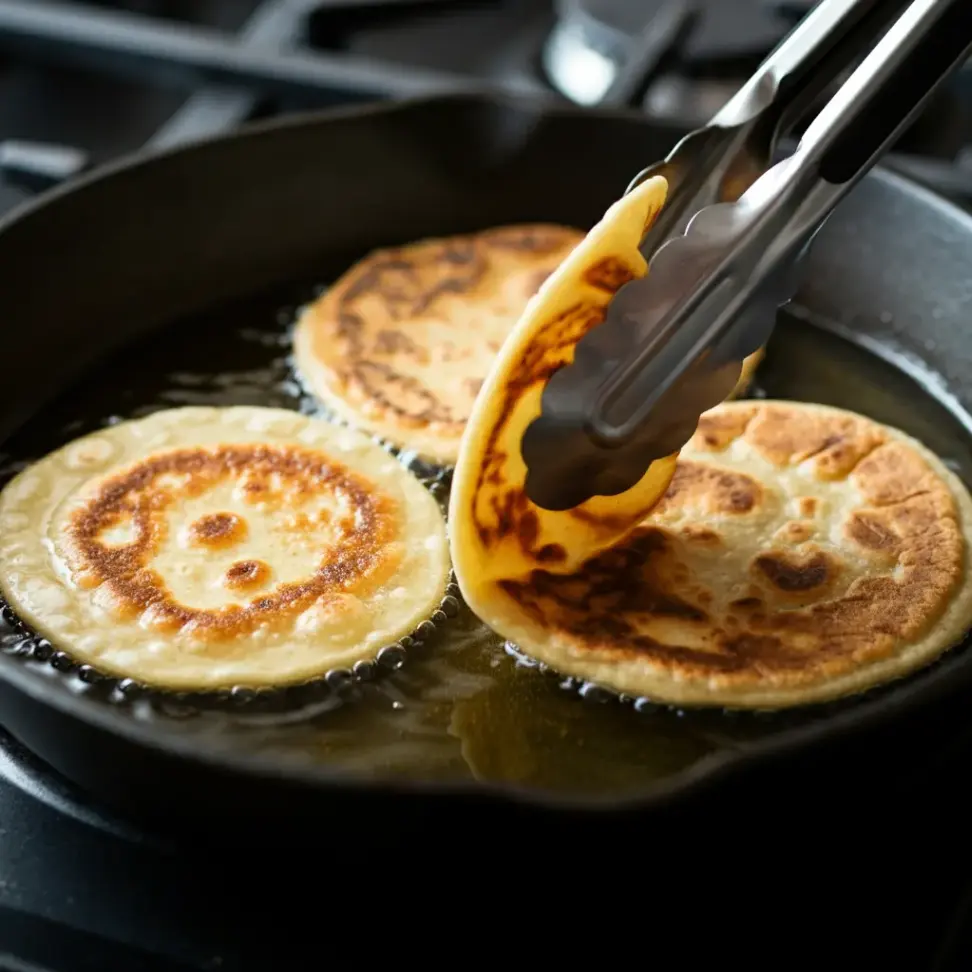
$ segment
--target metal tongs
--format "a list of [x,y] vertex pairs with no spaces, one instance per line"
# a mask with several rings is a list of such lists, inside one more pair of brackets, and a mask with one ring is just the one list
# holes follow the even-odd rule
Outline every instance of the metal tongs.
[[[539,506],[553,511],[573,508],[591,497],[616,495],[638,483],[652,461],[677,451],[692,437],[702,413],[727,398],[739,378],[743,359],[764,345],[772,333],[778,309],[795,295],[801,258],[832,210],[922,109],[932,93],[972,53],[972,0],[822,0],[708,125],[683,139],[666,160],[641,172],[627,191],[657,173],[669,180],[668,202],[640,248],[650,265],[648,277],[624,285],[609,304],[605,320],[577,344],[574,360],[551,377],[543,393],[541,414],[527,429],[522,441],[527,496]],[[809,125],[792,155],[772,165],[778,141],[868,48],[869,53]]]

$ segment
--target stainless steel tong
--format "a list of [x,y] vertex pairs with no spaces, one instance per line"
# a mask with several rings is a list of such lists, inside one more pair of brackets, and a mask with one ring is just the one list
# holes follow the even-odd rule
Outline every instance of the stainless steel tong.
[[[685,137],[664,161],[641,172],[627,191],[654,174],[664,175],[670,184],[668,202],[640,247],[651,267],[647,277],[622,286],[610,304],[604,322],[578,342],[573,362],[551,377],[542,395],[542,412],[522,437],[527,494],[539,507],[554,510],[570,509],[596,495],[616,495],[637,483],[653,461],[679,449],[693,435],[701,413],[725,400],[738,380],[743,359],[764,345],[772,333],[778,308],[794,297],[801,258],[835,206],[919,113],[932,93],[972,53],[972,0],[822,0],[706,127]],[[856,68],[808,125],[793,154],[773,164],[778,142],[853,64]]]

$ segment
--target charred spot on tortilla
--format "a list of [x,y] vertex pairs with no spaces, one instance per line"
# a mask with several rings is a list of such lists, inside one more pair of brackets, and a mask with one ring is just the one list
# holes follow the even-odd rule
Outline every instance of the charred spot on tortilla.
[[972,624],[972,577],[966,565],[972,528],[972,501],[965,486],[934,454],[901,432],[852,413],[817,405],[773,401],[726,403],[705,414],[694,437],[682,451],[665,495],[635,531],[564,575],[534,563],[478,589],[475,609],[485,621],[527,653],[555,670],[626,694],[673,705],[773,709],[833,700],[885,684],[928,665],[957,644]]
[[480,387],[496,355],[530,298],[583,237],[580,231],[556,225],[528,224],[501,227],[466,235],[420,241],[409,245],[374,251],[349,270],[300,316],[294,338],[295,358],[301,378],[317,399],[350,423],[441,467],[455,464],[459,442]]
[[0,587],[16,615],[68,656],[103,673],[161,689],[207,691],[235,686],[272,687],[305,681],[374,657],[382,647],[412,632],[434,613],[445,593],[450,571],[444,520],[438,502],[401,464],[361,433],[286,410],[250,407],[172,409],[108,428],[68,444],[21,472],[0,494]]

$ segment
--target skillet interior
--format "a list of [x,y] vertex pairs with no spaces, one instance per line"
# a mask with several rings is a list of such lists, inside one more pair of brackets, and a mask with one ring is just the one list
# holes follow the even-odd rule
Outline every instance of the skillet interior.
[[[324,279],[373,246],[515,221],[546,220],[590,226],[646,160],[663,155],[678,133],[647,128],[635,115],[532,108],[488,99],[450,98],[278,123],[139,165],[117,167],[50,196],[11,221],[0,235],[0,300],[5,311],[7,360],[16,373],[38,376],[2,402],[0,433],[4,438],[93,359],[144,331],[247,292],[299,278]],[[811,313],[890,349],[911,353],[947,378],[957,407],[970,405],[968,346],[962,330],[969,297],[963,276],[972,254],[972,228],[964,216],[899,180],[877,175],[865,181],[824,231],[813,252],[800,302]],[[148,725],[116,707],[73,693],[65,680],[27,669],[15,659],[0,657],[8,724],[61,769],[88,785],[137,789],[159,776],[132,769],[124,741],[242,771],[317,784],[333,779],[326,766],[288,766],[252,752],[229,732],[200,741],[176,722]],[[887,716],[966,682],[972,673],[969,656],[957,655],[933,671],[829,718],[759,735],[749,748],[719,751],[659,780],[647,793],[626,794],[634,802],[673,795],[735,763]],[[91,737],[53,717],[37,721],[37,701],[53,703],[63,718],[101,727]],[[227,784],[228,776],[194,774],[195,787]],[[91,743],[115,745],[111,758],[97,757]],[[418,793],[446,792],[446,787],[405,786]],[[597,145],[596,161],[577,157]],[[160,763],[192,773],[187,763]],[[601,794],[617,807],[617,794]]]

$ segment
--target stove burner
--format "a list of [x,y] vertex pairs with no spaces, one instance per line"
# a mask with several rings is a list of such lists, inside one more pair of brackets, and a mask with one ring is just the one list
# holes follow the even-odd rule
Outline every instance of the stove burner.
[[792,23],[751,0],[647,0],[641,3],[629,3],[624,0],[555,0],[559,19],[543,51],[543,66],[549,80],[564,95],[578,103],[590,106],[602,100],[619,71],[641,46],[670,30],[676,8],[695,19],[694,28],[683,36],[671,35],[669,54],[678,54],[680,72],[693,78],[730,75],[736,83],[729,88],[726,100],[752,71],[768,50],[780,41]]
[[596,48],[580,27],[567,21],[560,24],[555,28],[544,48],[543,57],[543,66],[552,82],[563,94],[582,105],[594,105],[601,101],[614,79],[619,67],[619,58]]

